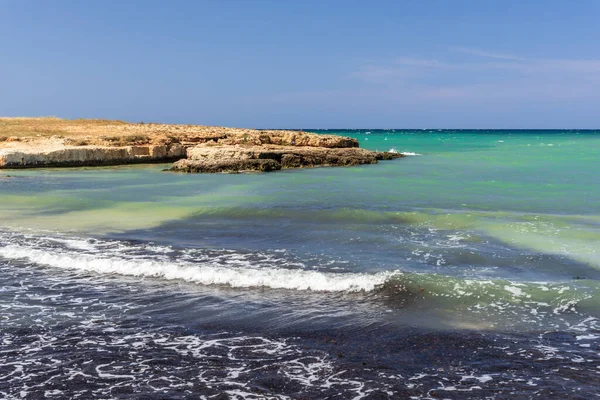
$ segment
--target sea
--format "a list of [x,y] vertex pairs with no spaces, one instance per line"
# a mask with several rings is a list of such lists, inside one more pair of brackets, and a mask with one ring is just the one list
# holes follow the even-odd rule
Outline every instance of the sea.
[[0,399],[590,399],[600,397],[600,131],[568,130],[362,130],[312,130],[357,138],[362,148],[406,154],[403,158],[372,165],[240,174],[184,174],[165,171],[168,165],[16,170],[0,170]]

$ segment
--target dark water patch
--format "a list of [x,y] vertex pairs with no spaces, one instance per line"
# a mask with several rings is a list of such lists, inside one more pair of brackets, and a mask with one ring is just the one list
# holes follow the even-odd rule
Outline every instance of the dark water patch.
[[[461,320],[478,329],[497,329],[505,324],[513,328],[544,326],[554,330],[567,327],[588,315],[597,316],[599,287],[597,281],[586,279],[540,283],[530,283],[498,278],[476,279],[433,273],[417,273],[398,270],[356,272],[355,264],[339,259],[323,257],[303,258],[287,251],[243,251],[222,249],[178,248],[139,241],[129,241],[12,235],[6,245],[0,247],[0,253],[8,262],[6,284],[19,281],[12,274],[35,268],[42,275],[78,276],[82,279],[93,280],[113,279],[117,282],[135,282],[142,280],[148,284],[174,288],[189,285],[182,294],[154,292],[150,299],[139,298],[137,293],[108,291],[86,283],[86,291],[111,301],[128,301],[143,306],[150,300],[157,304],[148,314],[174,314],[181,320],[191,317],[212,321],[225,320],[230,324],[237,320],[240,325],[265,324],[275,330],[290,326],[311,329],[326,326],[365,327],[377,320],[400,324],[463,326]],[[50,291],[46,298],[56,301],[56,291]],[[36,282],[28,286],[36,288]]]
[[[596,394],[599,359],[591,353],[561,348],[549,358],[547,351],[536,349],[545,343],[533,338],[457,332],[433,332],[414,330],[399,332],[379,332],[376,342],[371,335],[347,335],[337,332],[317,331],[308,336],[277,336],[247,333],[212,332],[199,329],[191,330],[174,327],[165,328],[144,326],[143,332],[115,327],[98,326],[93,328],[64,331],[59,326],[53,329],[1,330],[2,340],[10,342],[9,350],[0,354],[0,390],[6,397],[31,399],[43,397],[76,398],[102,397],[121,398],[156,398],[171,399],[221,395],[225,398],[272,398],[337,399],[347,398],[390,399],[403,397],[468,399],[485,398],[588,398]],[[585,362],[572,361],[583,355]]]
[[[584,320],[567,330],[502,333],[410,327],[428,300],[426,295],[435,281],[422,276],[390,279],[383,287],[367,294],[318,293],[212,287],[111,275],[78,273],[37,266],[16,260],[1,263],[0,394],[6,398],[184,398],[218,396],[247,399],[270,398],[340,399],[345,398],[390,399],[403,397],[472,399],[479,398],[558,398],[581,394],[581,399],[598,392],[600,330],[593,319]],[[404,304],[394,318],[418,312],[402,324],[387,318],[386,301]],[[424,295],[418,287],[426,287]]]
[[[320,260],[321,265],[326,258],[341,260],[356,271],[372,272],[399,269],[415,272],[432,272],[465,277],[498,277],[528,281],[554,281],[568,279],[577,276],[589,279],[600,279],[600,271],[592,265],[562,254],[548,254],[519,247],[519,243],[510,244],[473,229],[432,227],[430,223],[436,218],[414,213],[403,213],[360,210],[342,210],[340,215],[358,213],[359,219],[341,217],[333,223],[326,217],[336,213],[322,210],[252,209],[217,208],[208,213],[168,222],[154,228],[128,231],[111,235],[114,239],[128,240],[132,238],[180,247],[215,248],[223,247],[240,251],[271,251],[275,249],[282,249],[302,260]],[[467,217],[442,215],[437,222],[442,225],[453,224]],[[387,214],[394,214],[404,222],[395,221],[387,219]],[[386,222],[375,222],[382,217]]]

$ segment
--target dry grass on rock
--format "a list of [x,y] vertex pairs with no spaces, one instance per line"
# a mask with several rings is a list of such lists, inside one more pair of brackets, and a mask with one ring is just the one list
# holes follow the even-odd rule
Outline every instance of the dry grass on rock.
[[6,147],[9,142],[13,148],[18,141],[31,145],[40,144],[46,141],[60,142],[66,146],[102,146],[117,147],[137,145],[169,145],[177,142],[187,146],[204,143],[246,146],[268,144],[322,147],[357,147],[358,143],[352,139],[329,135],[317,135],[294,131],[261,130],[193,125],[186,125],[151,123],[131,123],[119,120],[85,119],[68,120],[55,117],[38,117],[34,118],[20,117],[0,117],[0,147]]

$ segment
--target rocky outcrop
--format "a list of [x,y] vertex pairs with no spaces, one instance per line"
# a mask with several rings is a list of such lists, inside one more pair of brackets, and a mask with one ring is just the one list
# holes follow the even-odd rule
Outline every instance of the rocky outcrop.
[[224,145],[262,146],[269,145],[306,147],[337,148],[346,148],[359,147],[358,139],[333,135],[319,135],[310,133],[291,131],[268,131],[251,131],[246,133],[233,135],[227,135],[213,142]]
[[0,168],[60,167],[110,165],[175,161],[172,170],[190,172],[216,172],[271,171],[290,168],[301,168],[321,166],[349,166],[363,164],[373,164],[379,161],[400,157],[397,153],[376,152],[360,149],[358,141],[353,138],[286,130],[262,130],[190,125],[173,125],[149,123],[134,124],[121,121],[99,120],[68,120],[57,118],[0,118]]
[[114,165],[136,163],[143,163],[178,160],[186,156],[186,148],[177,144],[172,146],[160,145],[113,147],[100,147],[96,146],[72,147],[44,151],[43,149],[24,149],[14,150],[8,149],[0,150],[0,167],[11,168],[52,167],[77,166]]
[[337,148],[302,146],[280,146],[270,145],[262,146],[230,145],[220,146],[201,145],[188,149],[187,158],[173,163],[172,171],[204,173],[258,171],[265,172],[293,168],[303,168],[321,166],[353,166],[363,164],[374,164],[381,160],[389,160],[403,156],[399,153],[375,152],[355,147]]

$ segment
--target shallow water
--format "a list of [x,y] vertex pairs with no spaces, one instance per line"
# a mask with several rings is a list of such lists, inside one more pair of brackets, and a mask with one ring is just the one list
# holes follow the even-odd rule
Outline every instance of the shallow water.
[[224,394],[232,398],[591,398],[600,391],[600,253],[600,185],[596,157],[600,132],[590,131],[326,131],[357,137],[363,147],[419,154],[376,165],[233,175],[184,175],[161,171],[167,166],[0,171],[0,396],[10,398],[199,398]]

